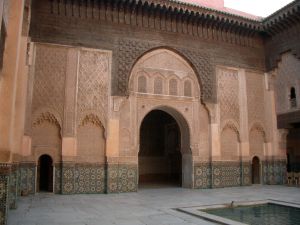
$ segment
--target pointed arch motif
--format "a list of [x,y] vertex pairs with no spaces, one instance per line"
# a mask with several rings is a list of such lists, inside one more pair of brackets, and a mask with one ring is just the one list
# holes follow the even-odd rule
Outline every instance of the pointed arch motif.
[[79,125],[79,127],[83,126],[89,123],[90,123],[96,126],[104,129],[104,127],[101,121],[97,115],[91,113],[86,115],[85,115],[81,121]]
[[239,127],[237,123],[235,121],[231,120],[227,120],[224,124],[221,130],[221,135],[223,131],[227,129],[230,129],[232,130],[236,133],[239,143],[241,139],[240,138],[240,133],[238,127]]
[[34,118],[33,123],[32,122],[33,127],[35,127],[43,123],[43,122],[47,122],[56,126],[60,129],[61,129],[61,125],[57,118],[53,113],[46,111],[47,112],[43,112],[39,114],[39,115]]
[[262,137],[263,135],[264,142],[268,142],[269,138],[266,132],[264,131],[266,130],[261,122],[255,121],[255,123],[254,121],[250,127],[249,135],[250,134],[252,133],[250,132],[256,131],[260,133],[261,133]]

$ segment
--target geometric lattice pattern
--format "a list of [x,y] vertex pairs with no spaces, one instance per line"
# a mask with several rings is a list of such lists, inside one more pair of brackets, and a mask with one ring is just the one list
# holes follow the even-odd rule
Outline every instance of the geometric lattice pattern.
[[45,107],[52,109],[57,112],[62,119],[63,114],[64,95],[65,81],[66,70],[67,60],[67,48],[46,45],[36,45],[36,49],[35,66],[33,94],[32,111],[33,112],[40,108]]
[[[265,114],[264,93],[264,78],[261,74],[253,73],[247,73],[246,79],[247,89],[247,94],[248,114],[248,118],[249,126],[250,126],[255,122],[259,122],[265,126]],[[251,127],[248,128],[251,129]]]
[[229,119],[231,119],[235,121],[239,124],[240,113],[239,106],[239,89],[238,72],[234,70],[222,69],[218,77],[218,99],[220,103],[220,109],[221,123]]
[[78,90],[77,109],[79,114],[77,118],[80,119],[84,115],[86,111],[94,111],[98,112],[102,115],[106,115],[107,110],[108,98],[108,82],[109,62],[109,58],[108,53],[99,52],[95,51],[81,50],[80,53],[79,69],[78,82]]

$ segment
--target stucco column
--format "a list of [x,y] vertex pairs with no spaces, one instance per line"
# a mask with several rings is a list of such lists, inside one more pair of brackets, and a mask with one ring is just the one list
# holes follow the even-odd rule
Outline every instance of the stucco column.
[[119,175],[119,166],[118,162],[119,150],[119,125],[120,123],[118,118],[110,118],[108,121],[107,131],[106,148],[106,185],[107,185],[106,189],[107,193],[115,193],[119,192],[118,186],[119,178],[118,173]]
[[[269,127],[269,137],[266,144],[266,149],[268,164],[267,162],[268,179],[267,183],[274,184],[282,184],[285,182],[286,166],[286,147],[282,148],[281,144],[282,144],[280,136],[283,137],[287,135],[279,135],[278,135],[276,110],[275,103],[274,81],[275,77],[273,73],[265,73],[265,86],[266,92],[265,96],[266,114],[265,116]],[[283,134],[286,132],[281,132]]]
[[68,56],[66,74],[65,93],[64,110],[64,114],[62,138],[62,161],[73,161],[73,157],[77,156],[76,145],[77,145],[76,140],[76,129],[77,125],[76,116],[77,106],[76,108],[77,89],[78,71],[79,57],[79,53],[78,49],[72,49],[74,48],[68,50]]
[[219,133],[220,127],[220,121],[218,121],[217,115],[219,115],[219,105],[217,104],[213,104],[207,103],[206,105],[209,110],[210,118],[210,140],[211,156],[211,160],[219,160],[221,155],[220,138],[220,131]]
[[14,125],[13,127],[15,140],[13,144],[13,148],[12,151],[14,155],[13,160],[13,161],[20,160],[19,158],[22,154],[24,129],[25,119],[26,100],[27,94],[28,71],[28,67],[26,62],[27,54],[27,48],[28,38],[23,36],[21,39],[21,42],[18,73],[17,85],[16,96],[15,106]]
[[2,71],[0,83],[0,116],[1,114],[0,123],[0,162],[7,162],[11,160],[12,143],[14,142],[13,133],[13,129],[15,109],[15,105],[17,82],[17,78],[19,63],[19,56],[21,44],[21,35],[23,14],[24,0],[11,0],[9,3],[9,14],[6,40]]
[[[17,187],[17,176],[16,165],[12,164],[12,152],[14,149],[14,143],[19,141],[14,135],[15,130],[14,126],[16,117],[20,112],[16,111],[16,105],[20,106],[17,100],[18,96],[17,94],[18,84],[22,85],[22,81],[18,80],[18,74],[20,53],[22,49],[21,46],[21,36],[24,4],[24,0],[11,0],[8,2],[9,6],[6,31],[5,46],[3,57],[3,67],[0,73],[0,191],[1,195],[0,214],[0,223],[5,225],[7,221],[8,207],[14,208],[16,207]],[[20,127],[16,127],[17,130]]]
[[27,64],[28,62],[27,85],[26,83],[27,88],[26,97],[25,108],[24,117],[25,115],[24,122],[24,134],[22,142],[22,149],[21,154],[23,158],[31,155],[32,137],[31,139],[32,119],[32,103],[33,93],[34,73],[34,51],[35,53],[34,48],[35,47],[33,43],[30,43],[29,47],[27,50]]
[[249,157],[250,153],[249,138],[248,114],[247,99],[247,89],[246,76],[245,69],[239,69],[238,71],[239,85],[239,94],[240,116],[240,146],[239,144],[240,151],[239,155],[240,153],[241,173],[241,185],[249,185],[251,181],[250,173],[251,165]]
[[[75,165],[77,153],[76,129],[78,125],[76,120],[77,116],[77,103],[78,76],[79,60],[79,50],[71,48],[68,51],[68,56],[66,70],[65,91],[64,110],[64,114],[62,136],[62,162],[56,162],[54,166],[55,180],[55,192],[59,193],[60,191],[58,187],[61,186],[61,194],[70,194],[74,193],[75,189]],[[56,179],[57,176],[58,178],[60,173],[62,177],[60,185],[60,179]]]
[[239,81],[240,92],[239,93],[240,114],[240,153],[243,161],[245,160],[249,160],[250,149],[249,148],[249,136],[248,117],[247,96],[247,88],[245,70],[243,69],[239,69],[238,73]]

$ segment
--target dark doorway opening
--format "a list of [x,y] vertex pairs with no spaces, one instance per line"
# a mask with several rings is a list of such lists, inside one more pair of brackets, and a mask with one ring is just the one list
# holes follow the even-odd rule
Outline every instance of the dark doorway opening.
[[179,127],[175,119],[167,113],[161,110],[152,110],[144,119],[140,128],[140,138],[139,163],[139,186],[142,187],[149,186],[153,187],[158,186],[182,186],[182,167],[181,144],[181,136]]
[[252,184],[260,184],[260,161],[258,157],[256,155],[254,158],[253,156],[252,163]]
[[42,155],[39,159],[38,169],[39,175],[39,191],[53,192],[53,163],[52,158],[48,155]]

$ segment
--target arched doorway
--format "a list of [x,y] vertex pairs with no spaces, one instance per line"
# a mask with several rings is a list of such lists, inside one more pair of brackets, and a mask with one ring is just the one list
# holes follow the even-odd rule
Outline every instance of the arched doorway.
[[38,190],[40,191],[53,192],[53,163],[52,158],[48,155],[41,155],[38,162]]
[[256,155],[254,158],[253,156],[252,163],[252,184],[260,184],[260,161],[258,157]]
[[176,186],[182,186],[182,167],[181,144],[181,135],[179,126],[175,119],[169,114],[161,110],[153,110],[147,114],[142,123],[140,129],[140,148],[138,157],[139,165],[139,187],[158,185]]

